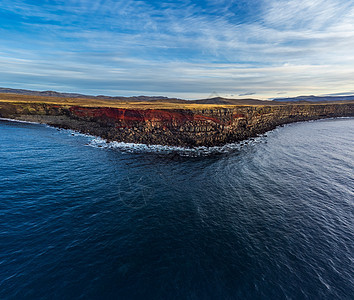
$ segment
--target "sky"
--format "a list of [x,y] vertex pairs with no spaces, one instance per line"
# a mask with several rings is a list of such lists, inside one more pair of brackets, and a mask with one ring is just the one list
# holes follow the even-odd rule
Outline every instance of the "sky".
[[127,96],[140,95],[176,97],[186,99],[206,98],[216,94],[224,97],[266,99],[304,95],[343,95],[354,94],[354,1],[342,0],[214,0],[200,1],[178,0],[174,1],[116,0],[0,0],[0,87],[82,93],[96,95]]

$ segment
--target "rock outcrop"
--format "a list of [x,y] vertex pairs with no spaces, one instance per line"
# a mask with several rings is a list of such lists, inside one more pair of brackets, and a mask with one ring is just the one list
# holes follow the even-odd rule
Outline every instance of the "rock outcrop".
[[59,105],[40,103],[12,103],[0,102],[0,117],[44,123],[62,128],[71,129],[98,136],[111,141],[120,141],[134,143],[169,145],[190,147],[197,146],[214,146],[242,140],[259,135],[273,129],[277,126],[288,123],[334,117],[354,116],[354,103],[324,104],[299,104],[277,105],[218,107],[207,109],[202,108],[184,109],[128,109],[105,107],[90,107]]

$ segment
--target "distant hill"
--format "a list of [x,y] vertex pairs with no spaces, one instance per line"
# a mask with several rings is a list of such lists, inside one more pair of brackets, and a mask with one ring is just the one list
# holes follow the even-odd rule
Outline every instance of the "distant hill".
[[353,101],[354,99],[354,95],[350,96],[316,96],[310,95],[312,96],[302,96],[286,98],[279,98],[273,99],[273,101],[280,102],[326,102],[345,101]]
[[186,100],[175,98],[170,98],[162,96],[135,96],[131,97],[115,96],[114,97],[110,96],[99,95],[97,96],[74,93],[62,93],[54,91],[37,91],[21,89],[0,88],[0,94],[12,94],[33,96],[52,97],[62,98],[93,99],[117,102],[151,102],[168,103],[191,104],[227,105],[275,105],[297,102],[301,103],[326,102],[333,102],[354,101],[354,95],[350,96],[303,96],[284,98],[277,98],[269,101],[249,98],[250,99],[231,99],[220,97],[215,97],[206,99],[192,100]]
[[264,104],[270,105],[275,103],[272,101],[267,101],[255,99],[231,99],[219,97],[215,97],[215,98],[204,99],[189,101],[190,102],[198,104],[212,104],[231,105],[266,105]]
[[216,97],[207,99],[193,100],[186,100],[175,98],[170,98],[162,96],[137,96],[131,97],[113,96],[115,97],[100,95],[96,96],[80,94],[76,93],[62,93],[54,91],[37,91],[21,89],[0,88],[0,93],[7,93],[23,95],[34,96],[52,97],[65,98],[80,98],[93,99],[113,101],[142,102],[157,102],[170,103],[207,104],[214,105],[212,104],[231,105],[264,105],[277,104],[271,101],[266,101],[254,99],[229,99],[220,97]]
[[143,96],[125,97],[115,96],[115,97],[100,95],[96,96],[74,93],[62,93],[54,91],[37,91],[21,89],[0,88],[0,93],[7,93],[24,95],[35,96],[53,97],[64,98],[81,98],[96,99],[107,100],[138,101],[158,101],[165,100],[173,102],[175,101],[177,102],[182,99],[163,97],[165,96]]

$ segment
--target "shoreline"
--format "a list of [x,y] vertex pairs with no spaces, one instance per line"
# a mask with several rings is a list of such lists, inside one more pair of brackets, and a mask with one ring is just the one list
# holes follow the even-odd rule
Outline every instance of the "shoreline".
[[107,107],[87,107],[40,103],[9,103],[1,102],[0,107],[0,117],[4,120],[13,120],[35,124],[46,124],[55,128],[70,129],[81,133],[99,137],[108,142],[112,142],[152,146],[156,145],[187,149],[204,149],[214,147],[219,147],[240,142],[266,133],[282,125],[304,121],[343,117],[354,117],[354,103],[338,104],[319,104],[268,106],[235,106],[231,108],[226,107],[207,109],[182,110],[178,109],[155,109],[137,110]]
[[107,141],[99,136],[87,134],[71,129],[59,128],[43,123],[4,118],[0,118],[0,121],[5,121],[19,123],[41,125],[61,131],[65,131],[74,136],[82,136],[92,139],[86,146],[89,146],[100,149],[116,149],[123,152],[134,153],[144,153],[167,154],[175,153],[183,157],[202,157],[226,154],[239,150],[244,146],[259,142],[259,140],[265,137],[270,133],[277,129],[287,126],[291,126],[297,124],[312,122],[331,120],[350,119],[354,119],[353,115],[348,117],[336,117],[294,122],[280,125],[275,128],[257,136],[248,138],[244,140],[219,146],[210,146],[186,147],[162,145],[154,145],[113,141]]

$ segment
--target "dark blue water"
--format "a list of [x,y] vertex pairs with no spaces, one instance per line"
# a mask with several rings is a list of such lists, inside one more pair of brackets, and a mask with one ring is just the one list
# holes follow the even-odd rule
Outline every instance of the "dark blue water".
[[158,153],[120,145],[107,145],[90,137],[80,136],[39,125],[0,121],[0,299],[252,299],[354,299],[354,263],[354,119],[336,119],[287,125],[246,144],[230,146],[220,154],[205,155],[205,151],[186,153],[164,150]]

